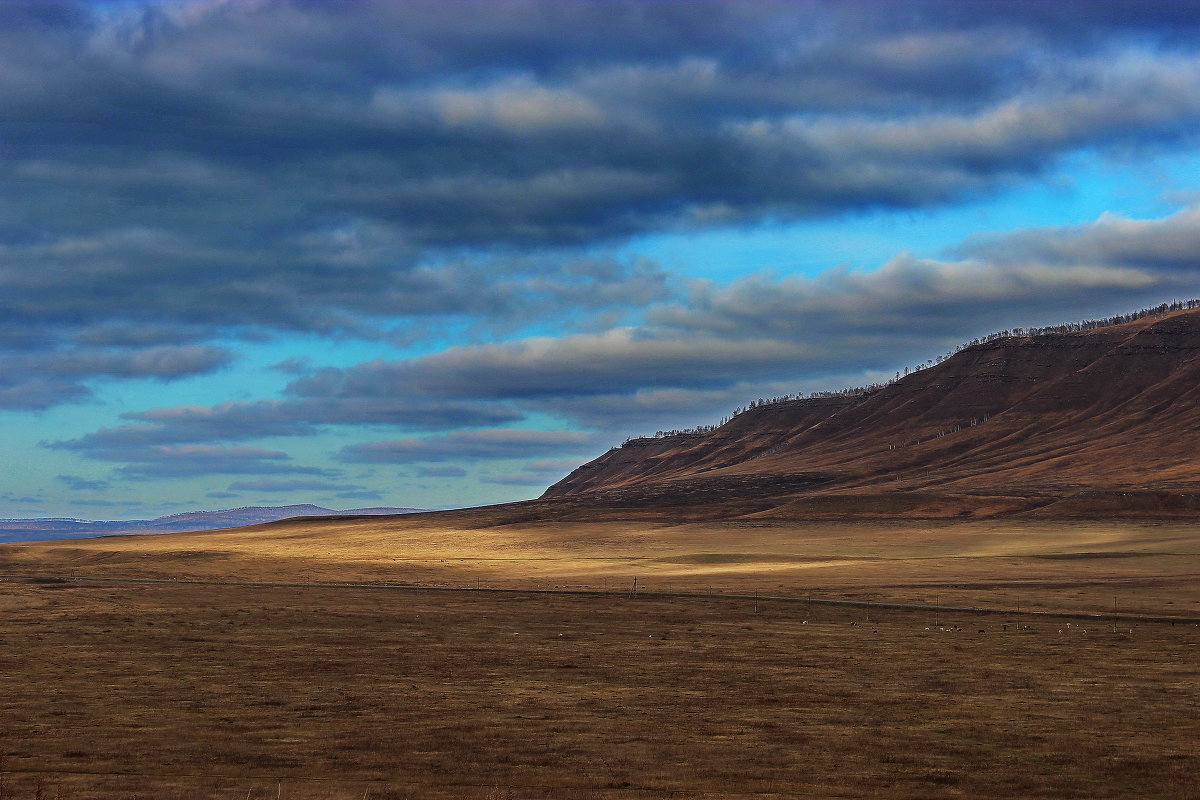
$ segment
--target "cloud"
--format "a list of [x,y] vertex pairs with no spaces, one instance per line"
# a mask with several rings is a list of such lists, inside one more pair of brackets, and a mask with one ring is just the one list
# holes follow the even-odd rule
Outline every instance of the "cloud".
[[74,491],[78,491],[101,490],[110,488],[110,483],[102,480],[91,480],[73,475],[60,475],[56,476],[58,480],[66,484],[68,488]]
[[296,375],[302,375],[312,371],[312,365],[310,359],[303,357],[290,357],[270,366],[271,369],[287,374]]
[[289,480],[269,479],[259,479],[250,481],[238,481],[229,485],[228,490],[243,492],[251,491],[268,492],[296,492],[300,491],[311,492],[321,491],[350,492],[363,489],[365,487],[351,484],[342,484],[326,481],[293,479]]
[[137,349],[103,350],[91,348],[58,349],[48,352],[25,352],[9,355],[0,352],[0,408],[17,409],[42,409],[65,403],[86,399],[92,392],[82,381],[95,378],[154,379],[164,382],[211,373],[232,361],[232,353],[223,348],[206,345],[167,345]]
[[586,453],[596,448],[594,437],[585,433],[569,431],[554,431],[498,429],[494,430],[459,432],[434,436],[357,444],[343,447],[339,456],[342,461],[358,463],[416,463],[455,460],[481,460],[519,458],[534,455],[565,453]]
[[0,409],[21,410],[41,410],[65,403],[75,402],[90,397],[90,390],[78,382],[28,377],[10,383],[14,378],[10,375],[0,379]]
[[491,475],[482,477],[481,481],[485,483],[515,486],[546,486],[548,482],[537,476],[524,473],[508,473],[510,474]]
[[605,114],[596,103],[574,90],[550,88],[541,85],[530,75],[508,77],[485,88],[446,88],[430,92],[408,91],[386,87],[377,90],[372,98],[372,109],[383,116],[402,123],[439,125],[445,128],[496,129],[503,132],[525,135],[575,129],[590,129],[605,124]]
[[542,412],[569,419],[587,428],[611,431],[623,437],[658,428],[681,428],[710,423],[752,399],[830,388],[839,388],[862,381],[860,374],[841,381],[834,377],[816,381],[813,375],[807,375],[803,381],[796,378],[778,380],[786,372],[781,365],[778,375],[762,380],[738,380],[715,389],[653,388],[579,396],[549,397],[528,401],[530,406]]
[[430,467],[420,468],[417,472],[417,477],[434,477],[457,478],[466,477],[467,471],[459,467],[448,466],[446,467]]
[[[561,320],[646,304],[667,297],[666,274],[652,262],[595,257],[475,257],[423,262],[392,237],[355,227],[345,230],[299,234],[292,243],[205,242],[197,232],[185,240],[179,231],[105,231],[52,244],[0,244],[0,315],[7,321],[0,332],[0,408],[43,408],[90,397],[83,380],[174,379],[211,373],[233,360],[228,349],[206,343],[167,344],[172,340],[240,336],[263,329],[394,340],[403,343],[429,335],[438,328],[426,319],[459,326],[467,319],[477,333],[506,330],[535,318]],[[293,357],[276,368],[298,373],[304,366]],[[246,248],[265,249],[256,256]]]
[[295,379],[287,389],[294,398],[315,402],[332,397],[444,398],[448,402],[471,397],[554,415],[610,431],[619,426],[696,418],[703,412],[712,417],[756,397],[836,387],[835,380],[870,382],[898,364],[924,360],[974,336],[1016,325],[1051,324],[1092,314],[1096,308],[1124,308],[1160,302],[1163,296],[1189,296],[1200,283],[1200,242],[1197,212],[1191,209],[1157,220],[1133,220],[1109,214],[1082,226],[1024,229],[1003,236],[967,239],[945,258],[918,258],[902,252],[870,272],[834,268],[814,278],[754,274],[726,285],[694,280],[685,299],[649,308],[643,324],[600,332],[451,347],[433,354],[395,361],[377,360],[343,368],[324,368]]
[[57,242],[16,242],[0,247],[0,285],[9,289],[0,301],[0,309],[11,322],[48,330],[63,341],[161,342],[180,337],[215,337],[237,328],[260,328],[377,338],[387,336],[397,318],[435,319],[469,315],[502,327],[532,312],[550,318],[657,299],[666,293],[664,272],[651,262],[574,254],[461,256],[413,246],[396,222],[370,220],[363,212],[341,227],[319,222],[255,239],[216,237],[207,226],[192,230],[190,220],[148,219],[142,227],[108,228],[65,234]]
[[207,373],[227,364],[232,358],[232,354],[224,348],[199,345],[152,347],[138,350],[106,351],[72,350],[38,357],[38,366],[46,373],[70,376],[106,376],[132,378],[153,378],[165,381]]
[[1107,213],[1092,223],[1078,226],[1040,227],[998,235],[971,237],[955,249],[958,254],[1016,268],[1020,265],[1048,267],[1064,270],[1090,268],[1124,269],[1162,274],[1176,274],[1192,277],[1200,268],[1197,259],[1200,254],[1200,205],[1193,205],[1161,219],[1140,220]]
[[76,500],[68,501],[68,505],[75,507],[99,507],[103,508],[112,507],[116,507],[127,508],[138,505],[120,501],[111,501],[100,499],[92,499],[88,500]]
[[522,466],[519,472],[493,475],[486,475],[480,479],[485,483],[518,486],[539,486],[544,487],[564,476],[580,465],[581,461],[568,459],[549,459],[529,462]]
[[0,352],[36,348],[37,360],[6,365],[0,406],[35,409],[88,398],[86,379],[174,378],[217,370],[229,357],[205,342],[268,330],[410,341],[449,330],[512,331],[538,321],[580,326],[589,314],[616,313],[672,299],[666,273],[652,263],[586,254],[643,232],[833,215],[869,208],[928,208],[996,191],[1045,173],[1070,154],[1107,148],[1168,147],[1192,142],[1200,114],[1195,13],[1097,3],[845,4],[748,3],[468,2],[452,20],[422,0],[352,4],[153,2],[100,7],[85,2],[5,6],[0,36],[7,63],[0,85],[6,180],[0,186]]
[[796,359],[807,349],[803,343],[786,343],[770,339],[734,341],[721,337],[705,337],[686,340],[656,335],[629,327],[599,333],[559,337],[536,337],[513,342],[455,347],[435,354],[401,361],[375,361],[346,368],[326,368],[292,382],[288,391],[298,396],[316,398],[329,395],[384,396],[403,391],[450,398],[477,397],[494,399],[586,395],[637,389],[648,385],[702,387],[719,385],[752,373],[769,374],[788,361]]
[[289,455],[280,451],[248,446],[236,446],[148,444],[128,441],[119,436],[114,437],[111,430],[74,439],[42,442],[42,446],[52,449],[76,452],[90,459],[126,463],[115,470],[115,474],[128,479],[141,480],[227,474],[281,474],[330,475],[328,470],[291,464]]
[[113,322],[80,329],[75,333],[75,340],[78,344],[106,347],[136,347],[153,348],[168,344],[186,344],[196,339],[205,337],[209,332],[200,327],[181,325],[136,325]]
[[[800,115],[753,119],[731,126],[734,144],[744,152],[751,170],[762,170],[762,184],[771,180],[804,185],[803,200],[793,202],[820,212],[823,206],[916,207],[938,203],[993,184],[999,179],[1039,173],[1064,152],[1119,141],[1129,144],[1190,139],[1188,129],[1200,113],[1200,101],[1188,88],[1200,75],[1200,60],[1193,56],[1148,58],[1139,52],[1073,63],[1044,75],[1032,86],[985,107],[953,112],[944,110],[871,119]],[[793,159],[779,158],[782,153],[804,154]]]
[[[685,299],[651,308],[643,324],[600,332],[451,347],[425,356],[313,370],[291,381],[285,399],[160,408],[124,414],[131,424],[102,429],[74,440],[75,450],[136,459],[139,448],[313,434],[326,425],[379,424],[424,431],[503,425],[537,412],[568,419],[614,438],[646,429],[708,423],[751,399],[885,379],[899,364],[919,362],[974,336],[1016,325],[1049,324],[1090,315],[1107,306],[1116,311],[1193,293],[1200,280],[1197,210],[1187,209],[1159,220],[1136,220],[1108,214],[1084,225],[1019,230],[1002,236],[971,237],[940,260],[900,254],[871,271],[833,269],[815,278],[756,274],[723,286],[696,280]],[[517,457],[532,455],[499,445],[497,430],[484,430],[347,447],[340,452],[342,460],[392,462]]]
[[15,503],[39,505],[44,505],[45,499],[30,495],[19,496],[11,493],[8,493],[2,496],[11,503]]
[[[1108,215],[1089,224],[974,237],[933,258],[901,253],[872,270],[833,269],[813,278],[759,273],[726,284],[676,281],[661,263],[624,254],[639,235],[946,206],[1039,180],[1078,155],[1162,153],[1195,146],[1200,113],[1200,16],[1175,4],[974,2],[881,4],[467,0],[453,17],[428,0],[85,3],[60,0],[0,8],[0,142],[0,409],[33,410],[108,397],[103,384],[216,375],[247,340],[296,348],[297,335],[373,342],[388,357],[323,367],[317,356],[273,355],[275,379],[291,381],[281,396],[123,411],[118,422],[48,447],[117,465],[117,477],[250,476],[243,484],[327,487],[279,491],[364,491],[334,472],[298,464],[265,440],[370,426],[377,441],[343,447],[346,462],[444,464],[417,470],[424,478],[465,476],[457,462],[581,456],[628,432],[709,421],[752,398],[869,380],[995,328],[1050,323],[1197,293],[1200,218],[1194,207],[1157,221]],[[489,479],[542,480],[556,469],[498,467]],[[582,426],[594,434],[511,429],[515,426]]]
[[328,470],[291,464],[289,456],[282,452],[252,447],[222,447],[199,445],[162,445],[132,453],[88,453],[89,457],[132,462],[117,468],[116,472],[130,479],[151,479],[223,474],[286,474],[329,475]]
[[1050,267],[1038,264],[1005,265],[973,260],[920,259],[902,253],[871,272],[832,271],[816,279],[754,275],[723,287],[697,282],[687,303],[661,309],[651,319],[664,329],[699,336],[721,335],[748,342],[753,337],[809,341],[813,353],[803,361],[815,366],[853,359],[862,362],[877,360],[877,354],[861,350],[863,344],[891,335],[901,343],[916,337],[928,341],[944,332],[963,330],[964,324],[1010,313],[1020,303],[1027,312],[1041,306],[1065,306],[1087,299],[1142,292],[1161,292],[1171,281],[1147,269],[1082,265]]
[[376,501],[381,500],[385,497],[382,492],[375,490],[359,490],[355,491],[337,492],[336,497],[344,499],[363,500]]
[[[900,365],[922,361],[974,336],[1017,325],[1048,324],[1160,302],[1164,296],[1191,296],[1200,282],[1197,212],[1189,208],[1161,219],[1137,220],[1108,214],[1084,225],[1019,230],[1005,235],[969,238],[939,260],[899,254],[870,272],[834,269],[814,278],[753,275],[724,286],[695,280],[684,299],[650,308],[643,324],[599,332],[450,347],[426,356],[307,371],[289,384],[285,399],[229,402],[213,406],[173,406],[123,414],[128,423],[49,445],[128,465],[120,474],[150,474],[149,464],[166,463],[164,475],[185,470],[269,474],[307,471],[278,459],[237,459],[214,467],[203,458],[185,468],[187,447],[276,436],[314,435],[326,426],[372,424],[426,432],[478,427],[484,429],[344,446],[337,458],[352,463],[419,463],[581,454],[641,431],[709,423],[752,399],[885,380]],[[497,428],[532,415],[546,415],[597,431],[593,437]],[[422,469],[422,477],[457,477],[461,466]]]
[[74,440],[76,450],[113,450],[173,444],[240,441],[273,436],[314,436],[324,425],[380,425],[416,429],[443,429],[501,424],[520,420],[523,414],[504,404],[466,401],[447,402],[416,398],[372,396],[366,397],[344,394],[333,397],[287,400],[230,401],[212,406],[195,405],[162,407],[122,414],[131,424],[103,428]]
[[578,462],[571,459],[547,459],[529,462],[522,467],[523,471],[534,473],[563,473],[570,472],[578,466]]

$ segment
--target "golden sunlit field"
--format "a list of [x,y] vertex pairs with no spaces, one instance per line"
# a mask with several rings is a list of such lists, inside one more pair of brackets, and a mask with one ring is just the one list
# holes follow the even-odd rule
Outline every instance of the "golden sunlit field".
[[[1057,798],[1196,797],[1200,787],[1200,626],[1183,618],[1198,615],[1199,527],[1183,523],[693,523],[515,523],[484,526],[485,511],[350,521],[301,520],[230,531],[6,546],[0,585],[0,798],[21,798],[633,798],[956,797]],[[937,604],[916,610],[821,603],[838,597]],[[1172,615],[1179,621],[1046,615],[1043,611],[1111,612],[1114,601],[1120,614]],[[976,613],[947,606],[975,606],[1001,613]]]
[[296,520],[233,530],[151,536],[129,536],[9,546],[0,550],[0,573],[287,582],[377,582],[458,587],[573,588],[601,591],[629,589],[635,577],[641,591],[746,592],[1020,609],[1110,612],[1200,616],[1200,524],[1183,521],[1157,522],[1036,521],[698,522],[671,525],[660,521],[558,522],[503,522],[497,510],[477,510],[385,518]]

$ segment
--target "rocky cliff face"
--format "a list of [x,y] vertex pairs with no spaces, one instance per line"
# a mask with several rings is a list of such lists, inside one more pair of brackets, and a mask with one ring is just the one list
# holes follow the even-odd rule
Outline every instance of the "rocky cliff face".
[[546,492],[546,498],[616,495],[667,498],[674,494],[703,498],[706,486],[719,496],[731,485],[774,498],[762,511],[839,506],[836,497],[919,494],[923,497],[959,498],[945,506],[954,513],[970,513],[981,504],[1029,512],[1082,496],[1139,497],[1138,504],[1189,506],[1192,493],[1200,497],[1200,310],[1178,312],[1085,332],[1005,338],[969,347],[934,367],[922,370],[874,392],[860,396],[788,401],[749,410],[711,432],[633,441],[577,469]]

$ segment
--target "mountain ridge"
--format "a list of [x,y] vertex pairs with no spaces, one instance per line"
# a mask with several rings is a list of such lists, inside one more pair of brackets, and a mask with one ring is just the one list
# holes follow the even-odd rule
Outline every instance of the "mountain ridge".
[[1140,315],[1113,325],[1021,336],[992,336],[967,345],[935,364],[856,395],[785,400],[748,409],[717,428],[659,438],[634,439],[579,468],[548,489],[542,499],[602,499],[607,495],[662,497],[672,494],[703,495],[707,485],[719,501],[727,485],[743,484],[762,498],[751,514],[801,514],[820,497],[821,514],[863,513],[861,497],[890,498],[900,504],[945,505],[937,514],[1034,513],[1079,495],[1140,497],[1129,506],[1145,507],[1147,494],[1163,496],[1149,505],[1189,514],[1200,504],[1186,498],[1200,493],[1200,312],[1190,303],[1176,310]]
[[294,504],[283,506],[245,506],[231,509],[190,511],[148,519],[120,520],[90,520],[70,518],[44,518],[0,519],[0,542],[8,542],[130,534],[148,534],[195,531],[235,527],[272,522],[295,517],[338,517],[371,516],[418,513],[425,509],[380,507],[351,509],[340,511],[309,504]]

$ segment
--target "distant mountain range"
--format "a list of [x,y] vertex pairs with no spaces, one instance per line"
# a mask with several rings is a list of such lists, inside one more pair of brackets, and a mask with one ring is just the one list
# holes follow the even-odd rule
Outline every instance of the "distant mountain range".
[[246,507],[224,510],[188,512],[145,520],[94,521],[66,518],[0,519],[0,542],[36,541],[56,539],[85,538],[118,534],[151,534],[228,528],[265,523],[293,517],[341,516],[371,516],[416,513],[425,509],[384,507],[362,508],[338,511],[310,504],[297,504],[277,507]]

